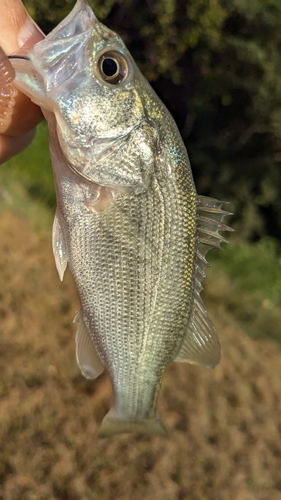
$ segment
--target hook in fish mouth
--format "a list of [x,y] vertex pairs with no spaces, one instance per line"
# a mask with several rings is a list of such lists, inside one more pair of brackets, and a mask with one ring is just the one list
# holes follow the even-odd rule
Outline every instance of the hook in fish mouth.
[[30,61],[30,58],[26,56],[16,55],[11,55],[7,56],[8,58],[9,59],[21,59]]

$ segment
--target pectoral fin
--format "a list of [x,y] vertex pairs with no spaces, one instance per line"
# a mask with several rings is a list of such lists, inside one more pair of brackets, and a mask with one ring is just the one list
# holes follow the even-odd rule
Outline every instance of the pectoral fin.
[[65,239],[59,220],[57,212],[54,219],[52,235],[52,242],[53,252],[55,260],[57,271],[62,282],[64,274],[67,265],[68,259],[67,255],[67,251]]
[[84,321],[83,316],[81,311],[78,311],[74,319],[74,322],[78,322],[78,327],[76,337],[76,359],[82,373],[85,378],[90,379],[95,379],[103,372],[104,368],[99,358],[92,341],[87,327]]

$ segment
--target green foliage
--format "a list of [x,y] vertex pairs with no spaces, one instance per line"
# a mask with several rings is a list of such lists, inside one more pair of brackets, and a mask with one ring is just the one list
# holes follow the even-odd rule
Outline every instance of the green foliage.
[[227,247],[227,251],[219,255],[220,264],[229,274],[232,284],[239,292],[243,291],[251,294],[253,299],[260,302],[260,304],[265,303],[267,308],[271,303],[272,307],[280,307],[281,303],[281,258],[278,254],[277,241],[271,238],[262,238],[264,239],[252,245],[239,241],[234,241]]
[[208,273],[211,277],[206,281],[208,293],[216,304],[221,303],[239,321],[250,336],[254,338],[271,338],[281,343],[280,325],[281,317],[281,258],[278,252],[277,240],[267,237],[254,244],[233,240],[227,248],[227,251],[222,253],[212,252],[211,257],[212,267]]
[[24,152],[8,161],[5,165],[1,167],[0,176],[2,190],[6,187],[9,191],[13,185],[20,183],[21,187],[25,190],[30,197],[41,202],[48,207],[55,207],[55,193],[53,176],[51,166],[50,156],[48,148],[48,139],[47,124],[44,122],[38,126],[36,137],[30,147]]

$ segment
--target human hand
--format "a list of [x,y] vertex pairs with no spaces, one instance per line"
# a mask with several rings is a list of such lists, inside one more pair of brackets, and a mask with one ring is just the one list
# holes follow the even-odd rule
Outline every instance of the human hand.
[[[34,104],[31,100],[22,93],[18,91],[13,108],[12,114],[8,115],[0,126],[0,164],[6,161],[13,156],[19,153],[29,145],[35,134],[36,126],[43,118],[40,108]],[[43,34],[28,14],[21,1],[22,0],[0,0],[1,15],[0,18],[0,45],[8,56],[23,48],[30,49],[36,43],[44,38]]]

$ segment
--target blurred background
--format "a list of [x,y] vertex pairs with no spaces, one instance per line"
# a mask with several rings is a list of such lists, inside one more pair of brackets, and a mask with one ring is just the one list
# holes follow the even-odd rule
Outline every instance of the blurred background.
[[[231,201],[228,209],[235,213],[229,222],[236,230],[224,252],[211,251],[208,258],[212,264],[205,284],[204,299],[219,333],[222,346],[222,361],[214,371],[197,367],[172,364],[167,368],[159,403],[159,411],[169,431],[168,439],[124,435],[102,440],[96,439],[99,423],[111,405],[111,384],[106,374],[93,383],[82,378],[75,362],[75,327],[71,321],[80,304],[69,272],[61,285],[56,273],[51,248],[51,230],[55,207],[55,195],[48,149],[47,124],[40,124],[35,140],[28,150],[0,167],[0,319],[1,343],[0,358],[0,499],[9,500],[82,500],[100,499],[149,500],[281,500],[281,347],[281,260],[279,235],[281,227],[281,0],[91,0],[91,4],[98,18],[121,35],[141,69],[176,120],[188,150],[198,193]],[[69,13],[75,2],[64,0],[25,0],[25,6],[46,34]]]

